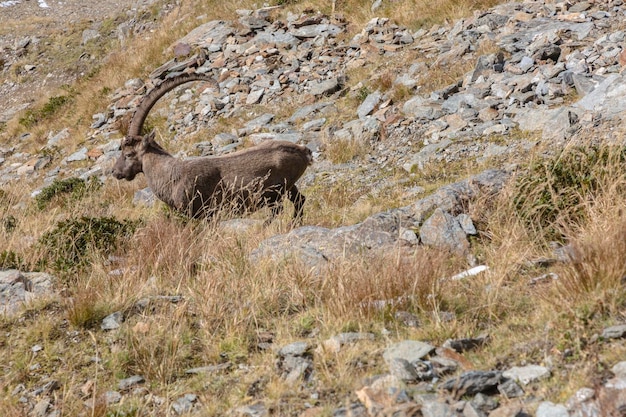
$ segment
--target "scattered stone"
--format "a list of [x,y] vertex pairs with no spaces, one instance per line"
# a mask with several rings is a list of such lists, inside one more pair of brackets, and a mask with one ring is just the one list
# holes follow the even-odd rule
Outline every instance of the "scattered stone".
[[239,407],[234,410],[234,415],[244,417],[264,417],[269,415],[268,411],[264,404],[259,402],[252,405],[250,405]]
[[624,338],[626,335],[626,325],[615,325],[617,326],[612,326],[604,329],[602,333],[602,337],[606,339],[613,339]]
[[332,78],[327,80],[322,81],[312,84],[310,89],[310,93],[315,96],[320,96],[329,95],[335,93],[342,87],[338,78]]
[[133,200],[133,204],[139,206],[152,207],[156,203],[157,199],[152,191],[148,186],[146,188],[139,190],[134,193]]
[[110,330],[114,330],[119,328],[124,320],[123,313],[119,311],[111,314],[104,318],[101,324],[101,329],[106,331]]
[[438,207],[434,212],[424,223],[420,230],[420,241],[427,246],[432,246],[445,249],[449,249],[452,252],[462,255],[467,253],[469,249],[469,243],[464,232],[459,223],[458,220],[445,211]]
[[66,161],[69,162],[83,161],[87,159],[88,159],[87,152],[88,152],[88,148],[87,147],[83,147],[77,151],[66,158]]
[[418,375],[416,371],[414,366],[405,359],[401,358],[393,358],[386,363],[388,363],[390,374],[402,381],[411,382],[418,380]]
[[383,358],[388,364],[395,359],[403,359],[411,363],[420,360],[435,350],[435,347],[427,343],[418,341],[406,340],[390,346],[383,351]]
[[494,390],[500,382],[502,377],[502,373],[495,371],[470,371],[464,373],[459,377],[447,380],[441,387],[442,389],[450,392],[455,398],[459,398],[465,395],[473,395],[482,392],[489,392]]
[[366,116],[370,115],[380,102],[382,95],[378,90],[376,92],[369,94],[357,109],[357,116],[361,119],[365,119]]
[[25,273],[12,269],[0,270],[0,314],[12,314],[17,313],[24,302],[32,301],[40,297],[48,297],[54,294],[52,290],[54,277],[45,273]]
[[172,407],[175,412],[179,415],[191,412],[197,400],[197,396],[194,394],[185,394],[185,395],[177,399],[172,403]]
[[117,391],[111,391],[106,391],[103,396],[104,396],[104,400],[107,405],[110,405],[119,403],[122,399],[122,395]]
[[29,415],[33,417],[44,417],[48,415],[48,410],[51,406],[51,405],[50,401],[46,399],[42,399],[35,405],[33,409]]
[[200,367],[192,368],[185,371],[186,374],[198,374],[213,373],[217,372],[224,371],[231,369],[233,365],[231,362],[226,362],[221,364],[215,365],[211,365]]
[[141,376],[135,375],[128,378],[119,381],[118,385],[118,389],[121,391],[125,391],[135,386],[144,382],[145,382],[145,379]]
[[546,401],[539,404],[535,416],[538,417],[570,417],[569,413],[566,407],[562,405],[558,404],[551,403],[551,402]]
[[498,391],[506,398],[516,398],[520,397],[524,395],[524,390],[512,379],[507,379],[497,386]]
[[449,348],[454,350],[459,353],[479,347],[483,346],[489,340],[489,336],[486,333],[475,338],[455,339],[457,340],[449,339],[444,342],[443,347]]
[[295,342],[278,350],[278,359],[276,363],[276,366],[282,378],[288,382],[293,383],[310,377],[313,366],[312,354],[310,345],[305,342]]
[[528,365],[521,367],[514,367],[507,370],[503,372],[502,377],[509,378],[519,382],[524,385],[526,385],[532,382],[549,377],[551,372],[546,368],[542,366],[536,365]]
[[329,351],[333,353],[338,353],[344,345],[349,344],[353,344],[359,341],[364,340],[374,340],[374,334],[370,333],[341,333],[330,338],[324,341],[323,344],[324,349]]

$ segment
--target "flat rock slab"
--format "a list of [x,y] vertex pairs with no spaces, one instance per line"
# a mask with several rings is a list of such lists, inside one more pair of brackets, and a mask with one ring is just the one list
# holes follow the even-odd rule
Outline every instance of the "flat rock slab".
[[425,342],[408,340],[393,344],[385,350],[382,356],[389,365],[394,359],[403,359],[409,362],[417,361],[423,358],[435,350],[435,347]]
[[490,391],[496,388],[500,383],[502,379],[502,373],[495,371],[470,371],[461,375],[460,377],[447,380],[442,386],[443,389],[452,393],[457,399],[465,395],[473,395],[482,392]]

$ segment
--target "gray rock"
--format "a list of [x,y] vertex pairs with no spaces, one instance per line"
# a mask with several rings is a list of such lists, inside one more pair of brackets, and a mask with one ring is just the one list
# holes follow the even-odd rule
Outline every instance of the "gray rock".
[[307,377],[307,374],[312,367],[313,363],[309,360],[305,358],[299,357],[286,357],[282,365],[283,372],[282,376],[286,382],[290,383],[294,383]]
[[330,79],[311,83],[310,88],[310,93],[315,96],[321,96],[328,95],[332,94],[336,92],[341,88],[341,84],[338,78],[332,78]]
[[101,36],[100,35],[98,31],[93,29],[85,29],[82,33],[82,40],[81,45],[84,45],[90,41],[97,39]]
[[66,158],[66,161],[69,162],[83,161],[87,159],[88,158],[87,154],[88,150],[87,147],[82,147],[82,148],[72,154]]
[[457,413],[453,410],[451,406],[445,403],[440,400],[426,400],[422,402],[421,413],[423,417],[456,417]]
[[133,204],[139,206],[152,207],[156,203],[157,199],[151,189],[149,187],[142,189],[135,192],[133,198]]
[[441,141],[427,145],[418,152],[409,162],[404,164],[403,167],[407,172],[414,172],[416,169],[423,170],[430,161],[435,158],[435,155],[450,145],[452,141],[448,139],[443,139]]
[[621,378],[626,379],[626,361],[623,361],[618,363],[611,368],[611,370],[615,375],[617,378]]
[[441,105],[435,101],[416,96],[405,102],[402,108],[402,112],[407,116],[411,116],[417,119],[433,120],[438,119],[444,115]]
[[350,405],[339,408],[333,411],[332,417],[369,417],[370,415],[367,410],[362,404],[358,403],[351,403]]
[[510,379],[506,379],[506,380],[497,386],[498,391],[506,398],[516,398],[520,397],[524,395],[524,391],[514,380]]
[[342,333],[334,336],[324,341],[323,345],[325,349],[335,353],[339,352],[344,345],[349,344],[353,344],[359,341],[368,340],[374,340],[374,334],[370,333],[361,333],[351,332],[349,333]]
[[475,235],[478,233],[475,227],[471,218],[468,214],[462,213],[457,216],[457,219],[460,225],[464,232],[468,235]]
[[128,378],[120,380],[118,384],[118,389],[121,391],[125,391],[135,386],[144,382],[145,382],[145,380],[142,376],[136,375],[135,375]]
[[526,385],[532,382],[549,377],[551,372],[545,367],[537,365],[528,365],[521,367],[513,367],[503,372],[503,377],[507,378],[512,379],[519,382],[524,385]]
[[256,132],[267,127],[268,124],[274,119],[275,115],[270,113],[266,113],[253,119],[249,121],[245,124],[245,130],[240,133],[247,134]]
[[263,89],[253,90],[250,94],[249,93],[246,99],[246,104],[249,105],[256,104],[260,102],[262,97],[265,92],[265,90]]
[[319,102],[309,105],[305,106],[296,110],[293,114],[288,120],[291,123],[295,123],[303,119],[309,118],[311,116],[329,107],[333,106],[333,102]]
[[485,334],[474,338],[453,339],[449,339],[444,342],[443,347],[455,350],[457,352],[462,352],[470,350],[483,346],[489,340],[489,336]]
[[194,404],[197,400],[197,396],[194,394],[185,394],[185,395],[175,400],[172,404],[172,409],[179,415],[191,412],[194,406]]
[[369,94],[365,99],[359,106],[357,109],[357,115],[359,119],[363,119],[371,113],[378,105],[382,97],[381,91],[376,91],[373,93]]
[[301,356],[308,352],[312,347],[306,342],[295,342],[281,348],[278,353],[279,355],[284,357],[287,356]]
[[267,140],[279,140],[288,141],[294,143],[299,143],[302,139],[302,134],[298,132],[292,133],[259,133],[251,134],[249,137],[252,143],[257,144]]
[[47,399],[43,399],[39,401],[38,401],[29,415],[35,417],[46,417],[46,416],[51,405],[50,401]]
[[535,417],[570,417],[569,413],[566,407],[560,404],[555,404],[551,402],[545,401],[538,405],[535,415]]
[[394,358],[386,362],[389,368],[389,372],[395,377],[402,381],[409,382],[413,382],[418,380],[418,375],[414,367],[410,362],[405,359],[401,358]]
[[214,373],[230,369],[234,365],[230,362],[220,364],[216,365],[211,365],[193,368],[189,369],[184,372],[187,374],[197,374]]
[[489,391],[495,389],[502,379],[502,373],[495,371],[470,371],[462,374],[461,376],[447,380],[441,387],[443,389],[449,392],[457,398],[459,398],[465,395],[473,395],[482,392]]
[[466,235],[457,219],[440,208],[436,208],[434,212],[424,223],[420,229],[420,241],[427,246],[432,246],[444,249],[448,249],[453,252],[461,255],[466,254],[469,250],[469,244]]
[[224,44],[229,35],[230,36],[235,33],[235,30],[231,23],[226,21],[222,21],[214,20],[216,21],[211,21],[197,27],[184,37],[179,39],[177,43],[183,43],[203,47],[209,47],[213,44]]
[[342,29],[338,26],[331,24],[320,24],[316,25],[311,25],[305,26],[298,28],[294,28],[290,29],[290,33],[297,38],[301,39],[314,38],[318,36],[328,37],[330,36],[334,36],[342,32]]
[[435,350],[435,347],[427,343],[419,341],[407,340],[406,341],[402,341],[392,345],[385,349],[383,353],[384,360],[388,363],[395,359],[403,359],[411,363],[420,360]]
[[430,358],[429,362],[433,370],[434,376],[441,377],[450,374],[456,371],[459,366],[457,362],[451,359],[445,357],[439,356],[434,356]]
[[238,141],[238,137],[235,135],[228,133],[219,133],[211,140],[211,144],[215,147],[221,147],[229,145]]
[[617,325],[609,327],[604,329],[602,333],[602,337],[606,339],[615,339],[622,338],[626,337],[626,324],[622,325]]
[[53,276],[43,273],[23,273],[17,270],[8,269],[10,270],[0,270],[0,313],[5,314],[11,314],[16,313],[24,302],[32,301],[39,297],[52,296]]
[[51,131],[48,136],[48,140],[46,146],[48,148],[56,146],[59,146],[61,142],[69,138],[70,137],[70,133],[68,128],[65,128],[58,132],[59,133],[53,134]]
[[111,314],[104,318],[101,324],[101,329],[106,331],[109,330],[114,330],[119,328],[124,320],[123,313],[119,311]]
[[574,107],[603,114],[606,117],[614,116],[626,111],[626,101],[621,99],[626,93],[626,76],[623,74],[610,74],[605,80],[598,85],[595,89],[573,105]]
[[486,414],[498,407],[498,402],[492,397],[486,395],[482,393],[477,393],[469,402],[475,410],[480,410]]
[[104,396],[104,400],[107,405],[109,405],[116,404],[120,402],[122,398],[122,396],[118,391],[114,391],[112,390],[110,391],[106,391],[103,396]]
[[326,122],[326,118],[318,118],[302,124],[302,129],[304,132],[311,131],[318,131],[323,127]]
[[254,404],[239,407],[234,410],[233,411],[234,416],[249,417],[264,417],[270,415],[266,407],[263,403],[259,402]]

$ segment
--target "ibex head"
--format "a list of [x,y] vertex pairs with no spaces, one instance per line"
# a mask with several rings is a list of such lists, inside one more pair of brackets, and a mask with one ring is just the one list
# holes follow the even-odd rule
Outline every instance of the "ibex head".
[[121,145],[121,153],[114,165],[112,171],[113,176],[118,179],[125,179],[129,181],[132,181],[138,173],[143,172],[143,167],[142,160],[149,146],[154,140],[155,132],[153,131],[145,136],[128,136],[123,139]]
[[144,122],[150,110],[161,97],[176,87],[182,84],[193,81],[202,81],[209,82],[217,90],[219,90],[219,85],[209,74],[188,73],[184,73],[175,77],[166,79],[146,95],[134,112],[129,125],[128,133],[121,143],[121,154],[113,167],[111,172],[114,177],[118,179],[125,179],[129,181],[133,180],[138,173],[143,172],[143,156],[149,148],[161,154],[169,155],[162,147],[155,142],[155,133],[152,132],[145,136],[141,135]]

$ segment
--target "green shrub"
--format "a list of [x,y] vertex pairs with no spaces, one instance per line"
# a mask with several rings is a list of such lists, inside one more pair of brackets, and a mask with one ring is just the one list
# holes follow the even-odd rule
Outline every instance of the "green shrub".
[[22,257],[13,251],[7,250],[3,250],[5,251],[0,252],[0,269],[16,269],[20,270],[24,269],[24,263]]
[[41,121],[52,116],[58,112],[63,106],[71,101],[71,97],[63,95],[59,96],[51,97],[40,109],[31,109],[27,110],[24,116],[20,117],[19,123],[28,129],[32,127]]
[[68,199],[72,201],[80,200],[87,192],[97,190],[101,185],[97,178],[91,177],[87,182],[82,179],[75,177],[64,179],[55,179],[52,184],[42,189],[40,193],[35,198],[38,210],[44,210],[50,202],[56,197],[63,195],[68,195]]
[[42,267],[49,266],[57,271],[65,272],[84,267],[90,259],[90,255],[111,253],[116,250],[123,241],[129,239],[137,228],[139,222],[129,220],[119,221],[112,217],[94,218],[84,216],[78,219],[71,219],[57,223],[55,228],[41,236],[38,242],[42,249],[43,254],[40,263]]
[[626,148],[589,146],[566,149],[556,156],[533,163],[527,172],[518,178],[513,203],[518,213],[530,226],[544,230],[545,236],[551,239],[559,239],[558,225],[565,223],[577,223],[584,219],[584,204],[592,202],[595,196],[610,184],[624,185],[624,164],[626,160]]
[[2,224],[5,231],[8,234],[12,233],[17,227],[17,223],[18,223],[17,219],[13,216],[12,215],[8,215],[2,219]]

